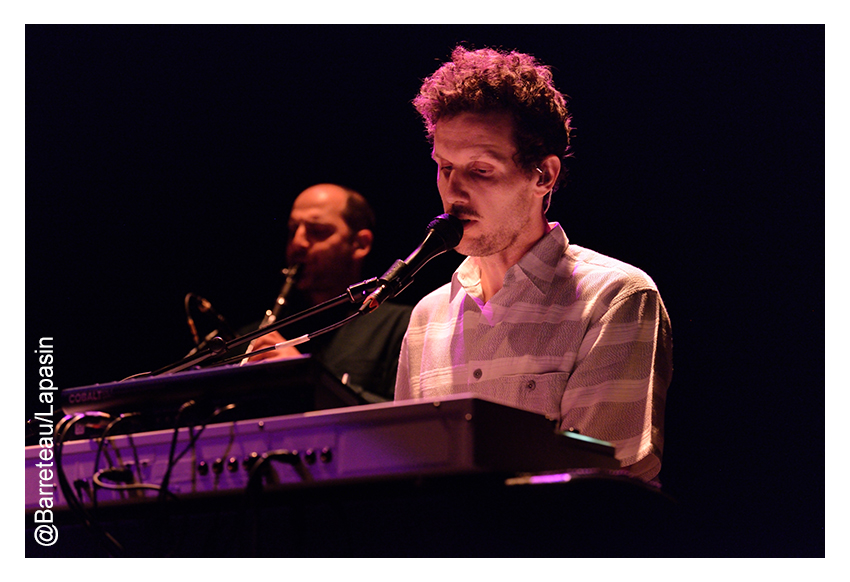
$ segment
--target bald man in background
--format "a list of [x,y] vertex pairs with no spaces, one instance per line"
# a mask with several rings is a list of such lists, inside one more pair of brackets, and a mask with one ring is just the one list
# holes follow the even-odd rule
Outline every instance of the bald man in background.
[[[291,292],[286,299],[287,312],[280,316],[292,315],[340,296],[352,285],[361,281],[364,260],[371,251],[374,238],[375,221],[374,214],[364,197],[355,191],[333,184],[318,184],[305,189],[294,201],[289,217],[286,256],[289,267],[298,265],[297,276]],[[367,402],[379,402],[393,399],[400,346],[409,321],[411,307],[387,302],[372,313],[356,318],[339,329],[316,337],[304,344],[248,357],[251,362],[296,356],[309,353],[334,375],[348,385]],[[357,310],[359,305],[345,304],[285,327],[281,331],[288,338],[299,337],[340,321]],[[250,348],[254,351],[285,341],[282,334],[276,331],[255,340]]]

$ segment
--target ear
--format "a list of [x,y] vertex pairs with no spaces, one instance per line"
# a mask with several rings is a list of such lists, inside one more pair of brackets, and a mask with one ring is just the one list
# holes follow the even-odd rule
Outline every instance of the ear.
[[538,179],[535,185],[536,190],[538,191],[540,196],[544,196],[552,190],[557,181],[561,168],[561,161],[559,157],[554,155],[550,155],[545,158],[538,166],[540,173],[536,172]]
[[374,236],[371,230],[366,229],[362,229],[355,234],[353,241],[354,251],[352,255],[354,259],[360,260],[366,257],[371,250]]

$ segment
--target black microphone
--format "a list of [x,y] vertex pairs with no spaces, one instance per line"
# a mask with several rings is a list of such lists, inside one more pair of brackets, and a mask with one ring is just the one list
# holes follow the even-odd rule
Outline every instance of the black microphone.
[[378,281],[378,286],[366,299],[360,308],[360,312],[371,312],[386,300],[396,296],[411,283],[414,275],[431,259],[457,246],[463,237],[463,225],[460,219],[450,214],[443,214],[434,218],[428,225],[426,235],[422,243],[403,261],[397,260],[390,268]]

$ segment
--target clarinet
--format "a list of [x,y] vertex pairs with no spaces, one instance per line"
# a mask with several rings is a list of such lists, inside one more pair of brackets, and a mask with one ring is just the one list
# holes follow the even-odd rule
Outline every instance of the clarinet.
[[[285,280],[280,293],[277,298],[274,305],[271,309],[266,310],[265,315],[258,329],[262,329],[275,322],[283,311],[286,305],[287,298],[295,283],[300,266],[298,263],[294,265],[283,269],[282,272],[285,276]],[[246,350],[246,358],[243,359],[240,365],[245,364],[248,359],[247,355],[253,351],[254,344],[253,340]]]
[[280,293],[276,300],[272,309],[266,310],[264,318],[259,327],[259,330],[275,322],[285,307],[287,298],[295,282],[300,267],[299,263],[283,269],[282,272],[285,276],[285,280]]

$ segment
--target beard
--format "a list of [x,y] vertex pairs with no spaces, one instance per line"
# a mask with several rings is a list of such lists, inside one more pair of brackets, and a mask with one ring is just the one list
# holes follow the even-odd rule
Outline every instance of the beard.
[[474,221],[469,232],[464,227],[464,235],[455,250],[462,255],[473,257],[481,257],[492,256],[512,247],[531,227],[532,221],[527,207],[518,200],[508,210],[504,215],[508,217],[502,220],[482,217],[478,212],[465,208],[450,208],[448,212],[463,220],[470,219]]
[[475,236],[469,236],[465,235],[461,242],[456,249],[461,254],[472,257],[483,257],[495,255],[512,246],[520,236],[520,232],[516,231],[511,232],[498,230],[494,232],[485,233]]

